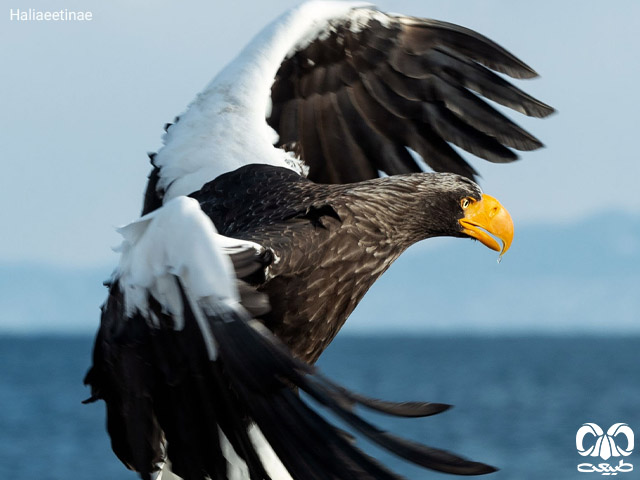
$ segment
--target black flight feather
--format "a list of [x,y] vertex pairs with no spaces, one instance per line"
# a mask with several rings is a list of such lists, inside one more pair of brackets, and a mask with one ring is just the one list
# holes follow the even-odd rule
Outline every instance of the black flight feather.
[[315,40],[283,61],[272,86],[272,111],[267,121],[281,135],[276,145],[286,148],[292,144],[310,168],[309,178],[320,183],[344,183],[372,178],[383,172],[389,175],[419,171],[419,167],[403,147],[414,149],[434,171],[449,171],[475,179],[476,173],[448,144],[452,144],[489,161],[502,163],[515,160],[518,156],[508,148],[531,150],[542,147],[541,142],[481,99],[485,97],[527,115],[543,117],[553,112],[552,108],[528,95],[494,72],[502,73],[518,79],[532,78],[538,75],[532,68],[491,40],[471,30],[452,24],[434,20],[388,15],[384,24],[373,18],[353,29],[348,19],[333,22],[330,33]]

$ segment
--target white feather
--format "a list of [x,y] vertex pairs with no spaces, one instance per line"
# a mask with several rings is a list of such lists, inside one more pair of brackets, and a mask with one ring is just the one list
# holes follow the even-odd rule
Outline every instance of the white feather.
[[[257,425],[253,424],[248,428],[248,434],[252,443],[256,450],[266,471],[272,480],[292,480],[291,476],[279,459]],[[220,444],[223,455],[227,462],[227,476],[228,480],[250,480],[250,476],[248,467],[244,461],[237,453],[223,432],[219,429]],[[165,462],[162,467],[155,480],[181,480],[181,478],[171,471],[171,466],[170,462]]]
[[272,480],[292,480],[291,476],[277,456],[273,449],[266,439],[257,425],[253,424],[248,428],[248,433],[252,443],[257,452],[266,471]]
[[368,5],[361,2],[341,2],[317,1],[303,4],[282,15],[258,34],[236,59],[223,69],[194,101],[176,123],[170,127],[164,138],[165,144],[153,161],[161,170],[158,188],[165,190],[165,201],[177,196],[190,194],[218,176],[250,163],[261,163],[296,169],[302,174],[303,167],[293,155],[273,146],[275,133],[266,122],[266,113],[270,108],[270,89],[280,64],[288,55],[305,46],[332,28],[330,20],[349,19],[352,14],[357,25],[365,15],[383,15],[373,10],[354,11]]
[[[219,235],[210,219],[203,213],[197,200],[186,197],[177,197],[151,213],[118,230],[124,239],[119,249],[122,253],[116,276],[124,293],[126,314],[130,316],[138,310],[148,318],[146,294],[151,293],[167,312],[177,317],[181,316],[182,308],[181,296],[174,277],[179,277],[184,288],[194,301],[210,300],[218,304],[237,304],[239,300],[234,270],[230,260],[223,250],[247,243]],[[176,320],[176,328],[181,328],[182,320]]]

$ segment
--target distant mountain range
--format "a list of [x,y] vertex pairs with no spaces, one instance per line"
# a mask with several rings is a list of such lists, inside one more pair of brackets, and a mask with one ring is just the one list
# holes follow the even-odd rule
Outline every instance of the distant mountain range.
[[[353,333],[381,332],[487,333],[491,334],[532,332],[577,334],[584,333],[613,334],[640,333],[640,217],[608,212],[572,224],[527,226],[517,230],[512,248],[500,264],[496,264],[497,254],[470,240],[450,239],[434,239],[418,244],[405,253],[373,287],[348,322],[345,330]],[[78,269],[6,262],[0,265],[0,333],[88,333],[96,330],[99,319],[99,307],[107,294],[102,282],[109,277],[112,267]]]

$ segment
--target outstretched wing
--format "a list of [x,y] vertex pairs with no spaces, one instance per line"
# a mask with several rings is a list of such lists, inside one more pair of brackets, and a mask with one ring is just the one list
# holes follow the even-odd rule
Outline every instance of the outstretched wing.
[[474,178],[476,172],[449,144],[455,145],[490,162],[511,162],[518,157],[512,150],[532,150],[542,146],[541,142],[488,104],[481,96],[530,116],[541,117],[549,115],[553,109],[516,88],[493,71],[517,78],[531,78],[537,76],[535,71],[500,46],[476,32],[453,24],[427,19],[388,15],[371,9],[355,9],[343,17],[332,21],[321,35],[283,61],[272,87],[272,110],[267,122],[279,133],[278,146],[294,151],[310,167],[309,178],[320,183],[344,183],[377,177],[380,171],[390,175],[421,170],[407,149],[417,152],[433,170],[451,172]]
[[174,196],[189,195],[222,174],[254,162],[296,169],[296,157],[300,157],[310,168],[308,177],[315,182],[347,183],[376,177],[382,172],[388,175],[421,171],[410,150],[417,153],[433,170],[455,172],[473,179],[475,171],[450,145],[456,145],[491,162],[510,162],[517,158],[513,150],[533,150],[542,143],[484,101],[482,96],[530,116],[544,117],[554,110],[507,82],[498,72],[517,78],[530,78],[537,75],[530,67],[490,40],[470,30],[439,21],[386,14],[355,2],[308,2],[289,11],[264,29],[197,97],[187,111],[166,127],[165,145],[152,159],[153,169],[145,198],[145,214]]
[[[122,230],[124,237],[122,260],[110,286],[94,351],[94,363],[85,380],[92,388],[91,400],[104,399],[107,405],[108,427],[115,453],[129,467],[148,479],[164,465],[185,480],[231,477],[233,471],[248,479],[280,478],[287,472],[293,479],[358,478],[396,479],[400,478],[359,450],[348,435],[331,424],[297,393],[301,391],[373,442],[409,461],[433,470],[466,475],[493,472],[492,467],[398,438],[380,430],[358,416],[353,408],[358,404],[391,415],[413,417],[433,415],[447,409],[448,405],[413,402],[399,404],[370,399],[353,393],[331,382],[313,367],[294,358],[283,344],[249,313],[236,287],[239,276],[249,276],[268,266],[270,258],[258,244],[220,237],[195,200],[180,196]],[[263,308],[260,294],[254,291],[251,308]],[[265,452],[278,459],[277,470]]]

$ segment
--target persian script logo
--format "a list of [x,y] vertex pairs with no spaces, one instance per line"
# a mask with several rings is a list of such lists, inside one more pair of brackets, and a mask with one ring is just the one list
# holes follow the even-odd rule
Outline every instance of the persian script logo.
[[[576,448],[581,456],[599,457],[603,460],[607,461],[612,457],[625,457],[630,456],[634,448],[634,434],[630,427],[624,423],[617,423],[611,426],[605,434],[601,427],[593,423],[586,423],[578,429],[576,436]],[[600,473],[603,475],[616,475],[619,473],[625,473],[633,471],[633,465],[629,463],[625,463],[621,458],[617,466],[612,466],[608,463],[599,463],[597,466],[590,463],[580,463],[577,468],[579,472],[588,473]],[[620,441],[626,438],[626,444]],[[585,447],[585,441],[589,442]],[[588,436],[594,438],[584,438]]]

